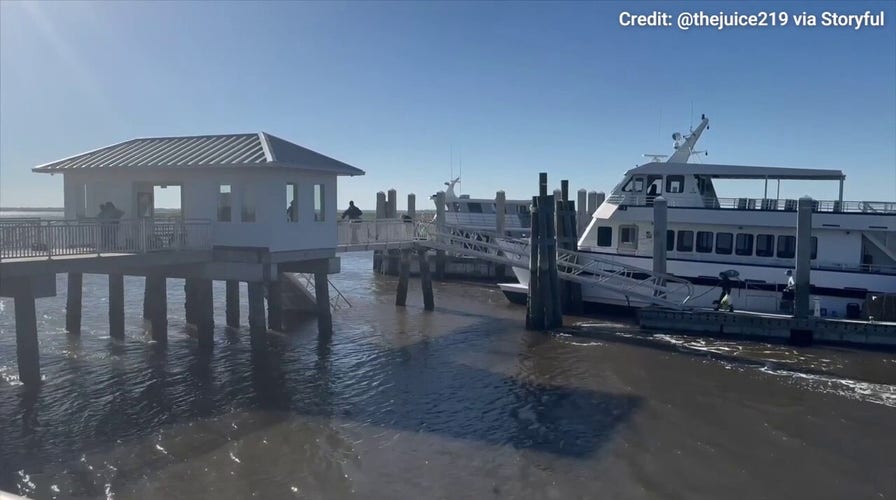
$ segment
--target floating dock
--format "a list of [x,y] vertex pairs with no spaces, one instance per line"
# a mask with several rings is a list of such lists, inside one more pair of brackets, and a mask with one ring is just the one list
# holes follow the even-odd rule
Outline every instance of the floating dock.
[[815,343],[822,344],[847,344],[896,348],[896,322],[875,322],[864,320],[833,319],[816,317],[800,318],[784,315],[748,312],[726,312],[709,310],[681,311],[656,308],[645,308],[638,311],[639,325],[644,329],[717,336],[750,337],[772,339],[803,345]]

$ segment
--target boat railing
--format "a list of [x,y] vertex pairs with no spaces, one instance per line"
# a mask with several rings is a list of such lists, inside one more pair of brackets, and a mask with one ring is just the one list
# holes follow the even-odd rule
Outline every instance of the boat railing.
[[197,219],[161,218],[157,219],[143,218],[118,220],[96,219],[61,220],[57,219],[27,220],[0,220],[0,258],[4,259],[101,254],[129,254],[171,250],[206,250],[212,247],[212,224],[210,220]]
[[[750,198],[720,198],[708,196],[702,198],[702,205],[696,205],[672,198],[667,200],[668,206],[676,208],[700,208],[763,211],[796,211],[798,206],[798,199]],[[879,214],[896,214],[896,202],[874,201],[848,201],[826,200],[813,200],[813,211],[824,213],[856,213]],[[639,195],[627,194],[614,194],[608,198],[607,202],[617,205],[636,206],[652,206],[656,196]]]

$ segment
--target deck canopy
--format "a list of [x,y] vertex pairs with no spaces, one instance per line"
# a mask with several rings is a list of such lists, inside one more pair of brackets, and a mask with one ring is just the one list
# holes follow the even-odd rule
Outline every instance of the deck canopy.
[[244,134],[148,138],[134,139],[80,154],[35,167],[32,171],[42,173],[64,173],[89,169],[136,169],[231,168],[290,168],[318,171],[338,175],[364,175],[364,171],[342,162],[272,135],[263,132]]
[[722,179],[768,179],[791,180],[832,180],[841,181],[845,179],[845,175],[839,170],[774,167],[729,165],[685,163],[651,162],[629,170],[625,175],[696,175]]

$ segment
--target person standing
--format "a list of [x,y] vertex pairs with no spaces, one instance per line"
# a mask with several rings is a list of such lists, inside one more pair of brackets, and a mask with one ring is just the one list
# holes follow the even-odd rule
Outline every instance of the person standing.
[[342,219],[356,220],[360,219],[362,215],[362,211],[357,207],[355,205],[353,201],[350,201],[348,209],[342,214]]

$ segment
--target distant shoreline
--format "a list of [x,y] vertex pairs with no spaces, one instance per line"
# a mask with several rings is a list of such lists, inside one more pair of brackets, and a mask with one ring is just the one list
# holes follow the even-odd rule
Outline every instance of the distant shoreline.
[[64,211],[64,207],[0,207],[0,211],[21,212],[59,212]]

